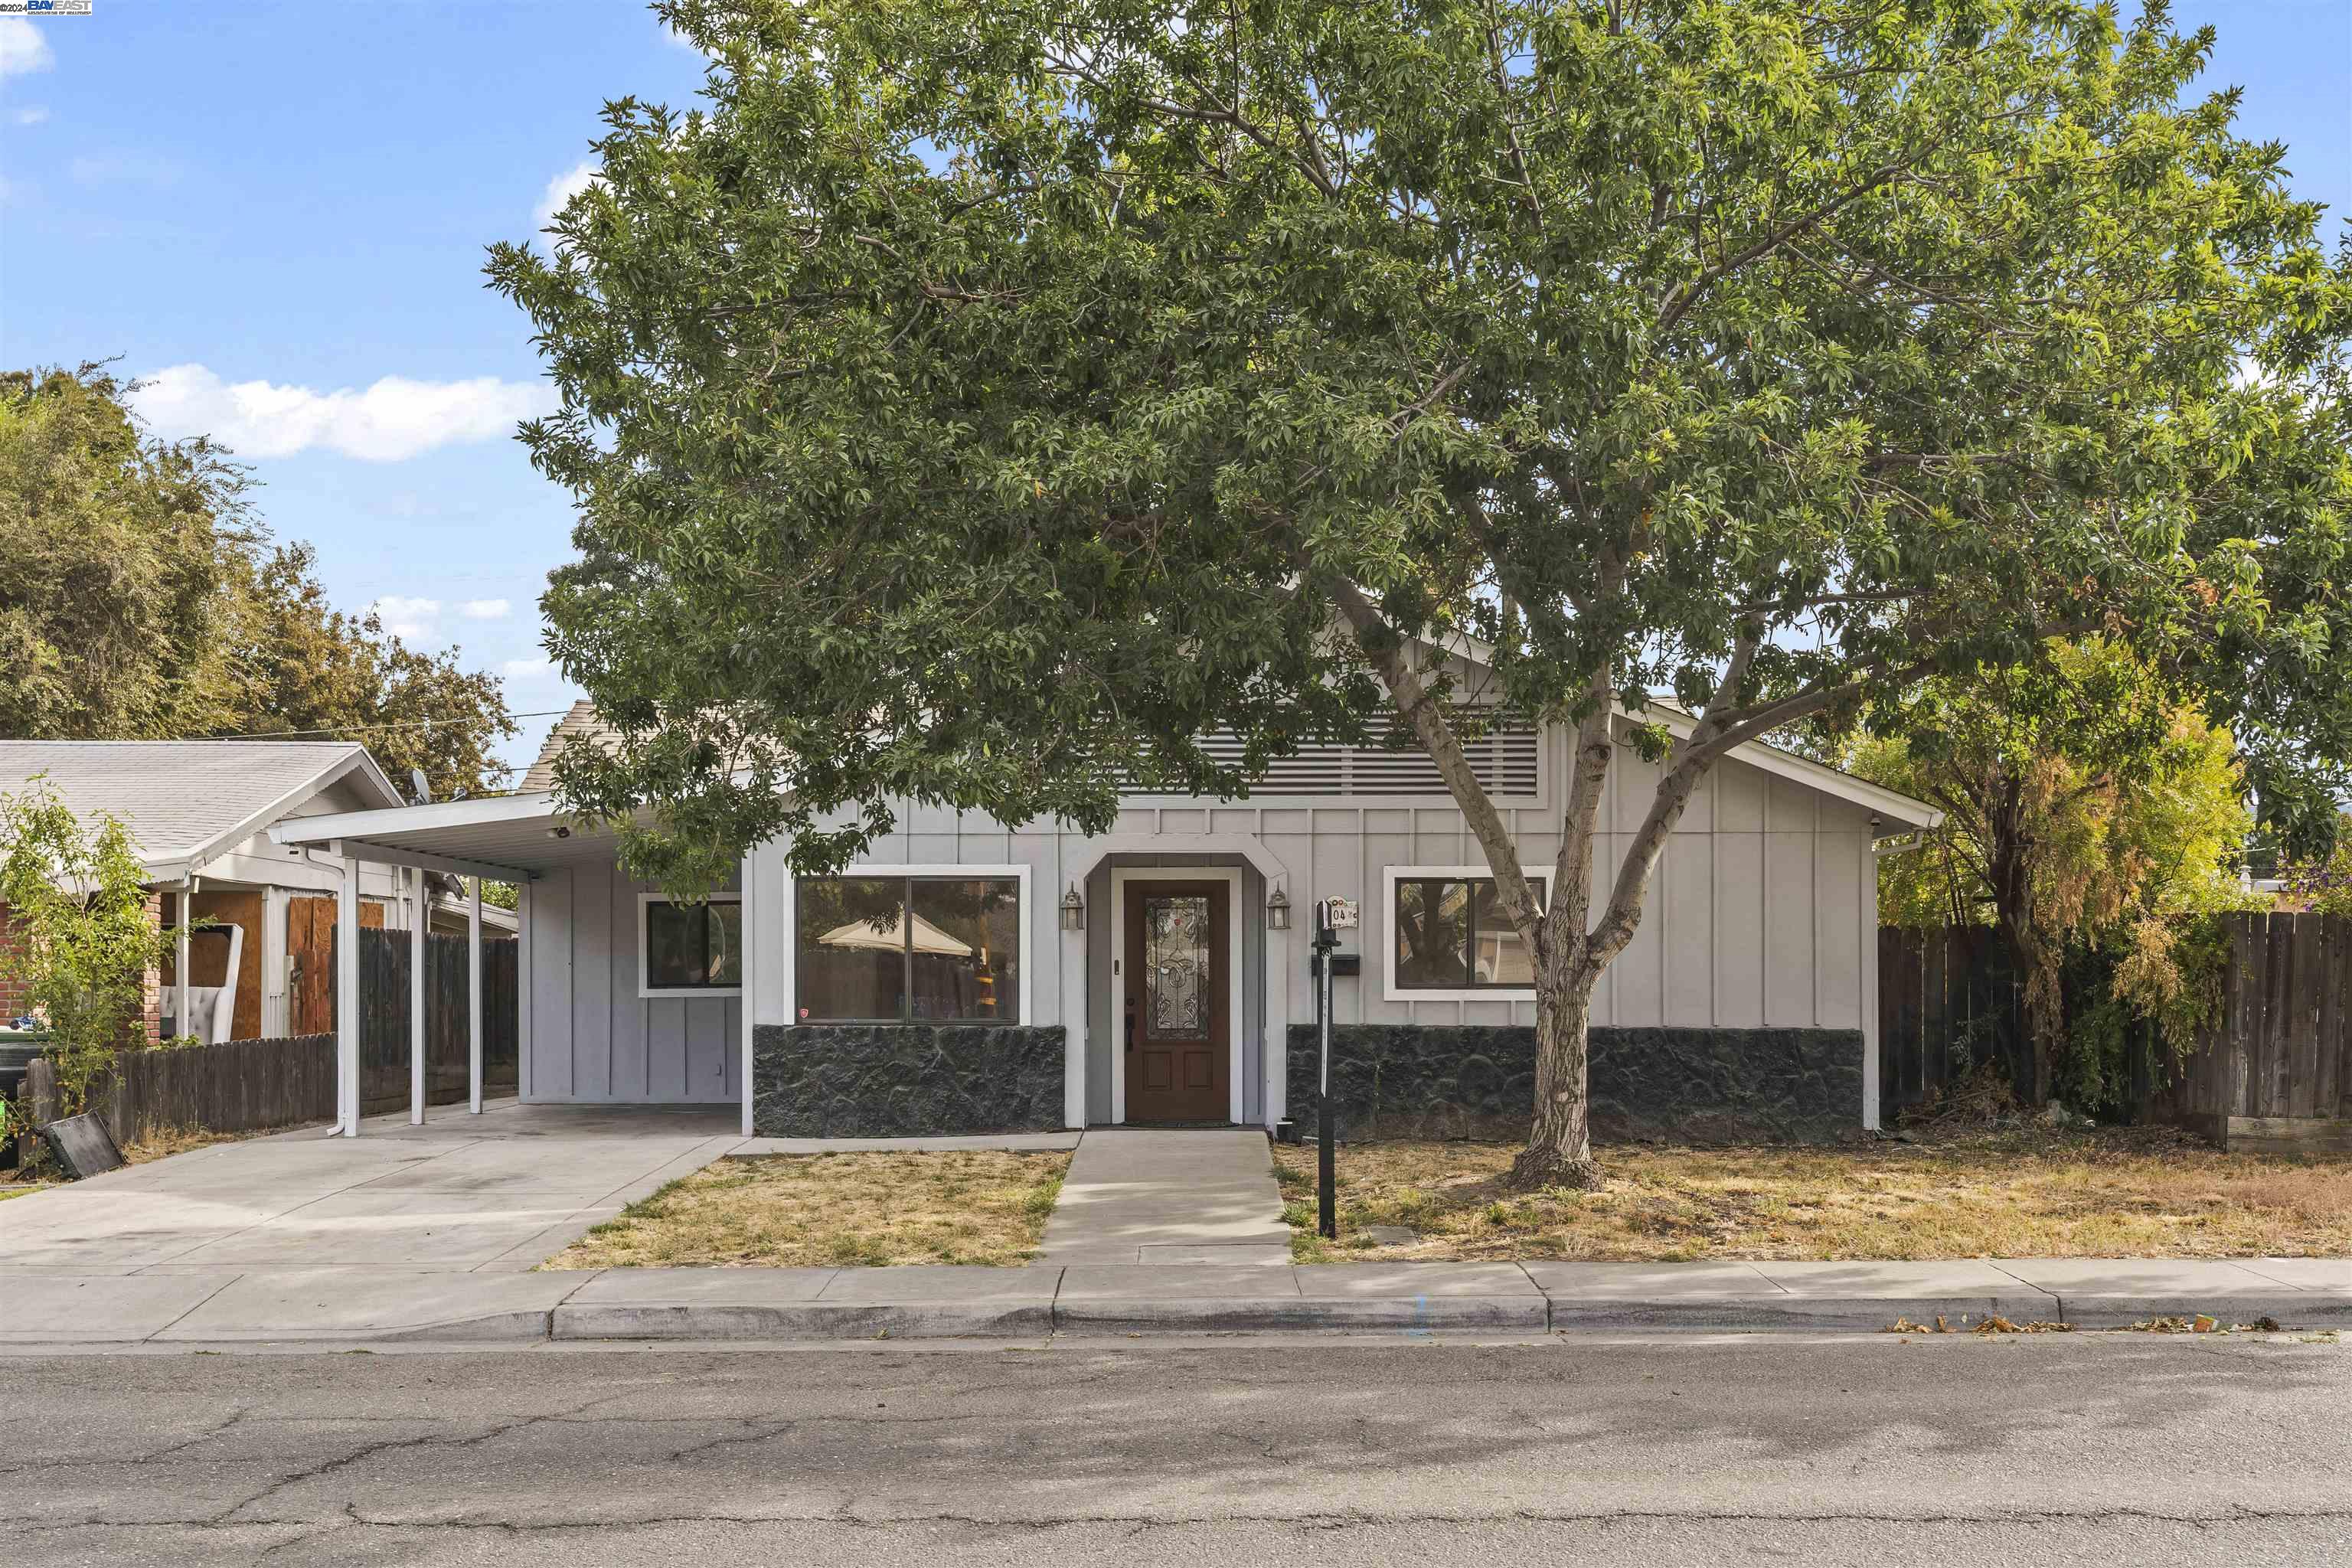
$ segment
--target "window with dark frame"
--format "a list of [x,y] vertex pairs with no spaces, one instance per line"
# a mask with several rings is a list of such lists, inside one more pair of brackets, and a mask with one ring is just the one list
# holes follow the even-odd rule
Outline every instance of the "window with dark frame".
[[[1493,879],[1400,876],[1395,882],[1391,918],[1395,987],[1400,990],[1524,989],[1533,985],[1532,956],[1524,939],[1503,914]],[[1545,879],[1530,878],[1529,888],[1539,904],[1545,900]]]
[[800,879],[796,885],[795,1016],[801,1022],[1018,1022],[1022,938],[1019,880],[1012,878],[853,877]]
[[715,900],[700,904],[648,900],[645,910],[645,984],[647,991],[740,989],[741,983],[741,906],[740,901]]

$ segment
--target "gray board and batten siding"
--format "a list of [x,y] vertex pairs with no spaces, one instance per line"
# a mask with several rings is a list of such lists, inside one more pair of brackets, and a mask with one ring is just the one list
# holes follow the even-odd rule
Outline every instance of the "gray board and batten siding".
[[608,862],[587,862],[543,874],[522,888],[524,1048],[520,1070],[520,1098],[534,1102],[587,1103],[730,1104],[740,1100],[741,1000],[739,990],[704,996],[643,995],[639,925],[640,895],[654,891]]
[[[1485,1027],[1532,1024],[1532,1003],[1507,996],[1392,996],[1387,981],[1387,875],[1391,868],[1480,867],[1485,860],[1461,811],[1403,758],[1359,754],[1296,767],[1244,799],[1219,804],[1189,797],[1134,796],[1108,835],[1093,838],[1048,822],[1011,828],[984,816],[900,803],[897,828],[857,859],[858,867],[1026,868],[1024,1024],[1065,1027],[1069,1055],[1065,1120],[1074,1126],[1111,1117],[1113,870],[1133,877],[1219,867],[1237,871],[1241,1025],[1235,1078],[1240,1121],[1263,1123],[1284,1113],[1286,1027],[1313,1017],[1307,972],[1311,904],[1331,895],[1358,900],[1364,922],[1343,950],[1362,954],[1361,976],[1337,982],[1337,1023]],[[1876,1121],[1876,895],[1872,838],[1911,825],[1874,825],[1871,808],[1736,758],[1720,763],[1699,786],[1663,854],[1638,933],[1600,984],[1592,1022],[1612,1028],[1855,1030],[1864,1035],[1864,1085],[1853,1120]],[[728,1015],[712,1006],[709,1033],[633,1018],[636,956],[608,944],[633,934],[635,886],[614,876],[599,908],[585,882],[564,893],[534,884],[533,916],[552,925],[557,900],[578,911],[572,949],[616,959],[607,985],[575,967],[576,984],[533,968],[532,1004],[565,1012],[574,1061],[566,1082],[534,1074],[528,1098],[623,1098],[651,1081],[657,1039],[739,1040]],[[1569,764],[1567,732],[1496,744],[1483,763],[1505,788],[1503,814],[1530,874],[1547,874],[1558,846],[1558,794]],[[793,1024],[789,890],[780,846],[754,853],[750,920],[755,1025]],[[1596,894],[1604,894],[1653,795],[1658,771],[1622,741],[1611,770],[1595,858]],[[1063,932],[1057,906],[1074,883],[1085,898],[1084,931]],[[1290,931],[1270,931],[1265,905],[1278,884],[1296,912]],[[626,1024],[625,1047],[599,1037]],[[722,1099],[716,1077],[693,1080]]]

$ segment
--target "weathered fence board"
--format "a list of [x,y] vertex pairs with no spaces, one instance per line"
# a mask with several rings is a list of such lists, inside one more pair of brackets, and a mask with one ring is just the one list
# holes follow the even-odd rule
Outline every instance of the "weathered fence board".
[[[310,1036],[124,1052],[117,1058],[110,1083],[97,1097],[99,1110],[118,1143],[129,1143],[165,1130],[250,1131],[328,1120],[334,1115],[334,1054],[331,1036]],[[46,1060],[36,1063],[27,1079],[36,1121],[46,1122],[58,1113],[53,1070]]]
[[[105,1120],[119,1142],[133,1142],[154,1131],[177,1129],[243,1131],[331,1120],[335,1116],[335,1049],[331,1032],[121,1054],[109,1086],[99,1097]],[[373,1114],[409,1103],[409,934],[368,927],[362,936],[361,1083],[362,1111]],[[429,934],[426,947],[427,1102],[441,1105],[464,1100],[469,1089],[467,939]],[[510,1092],[518,1082],[517,943],[509,938],[484,941],[484,1083],[490,1090]],[[37,1122],[58,1114],[53,1075],[47,1061],[36,1061],[28,1071],[27,1089]],[[334,975],[331,935],[326,948],[328,974]],[[331,1019],[332,978],[326,988]]]
[[[2189,1125],[2221,1141],[2272,1148],[2303,1138],[2315,1148],[2342,1142],[2352,1113],[2352,919],[2312,914],[2249,913],[2228,916],[2228,955],[2218,1023],[2186,1058],[2176,1062],[2148,1037],[2136,1040],[2129,1112],[2135,1120]],[[2023,1097],[2032,1070],[2023,1031],[2021,980],[2011,972],[1993,932],[1984,928],[1929,931],[1886,928],[1880,932],[1882,1117],[1925,1101],[1979,1062],[1998,1062]]]
[[1881,1097],[1883,1117],[1889,1119],[1905,1108],[1932,1100],[1948,1084],[1989,1063],[2002,1068],[2021,1095],[2030,1090],[2032,1068],[2023,1032],[2022,992],[1992,931],[1983,927],[1924,931],[1889,927],[1879,931]]

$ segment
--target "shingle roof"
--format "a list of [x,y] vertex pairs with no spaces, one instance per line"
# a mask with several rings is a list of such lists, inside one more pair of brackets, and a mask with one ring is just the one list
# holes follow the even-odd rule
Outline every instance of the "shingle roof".
[[600,720],[592,701],[582,700],[576,702],[550,731],[536,760],[525,773],[518,787],[518,794],[545,793],[554,788],[554,762],[575,735],[610,751],[620,731]]
[[134,837],[141,858],[151,868],[209,856],[254,830],[255,819],[282,805],[289,808],[354,766],[374,780],[386,805],[398,800],[359,743],[345,742],[186,741],[139,742],[0,741],[0,793],[18,794],[33,777],[44,774],[64,804],[87,824],[104,812],[123,822]]

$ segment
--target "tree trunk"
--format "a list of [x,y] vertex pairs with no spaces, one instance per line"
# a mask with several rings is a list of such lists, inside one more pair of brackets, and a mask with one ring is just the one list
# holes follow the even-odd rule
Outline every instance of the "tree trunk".
[[2022,821],[2024,809],[2018,784],[2008,780],[1997,800],[1998,809],[1987,813],[1988,837],[1987,868],[1995,916],[1995,927],[2007,949],[2015,976],[2023,984],[2021,1026],[2028,1068],[2024,1096],[2034,1108],[2049,1102],[2057,1022],[2050,1016],[2047,994],[2049,958],[2034,923],[2032,844]]
[[1507,1177],[1508,1185],[1522,1191],[1554,1185],[1591,1191],[1601,1184],[1601,1170],[1591,1152],[1589,1121],[1589,1025],[1596,973],[1568,979],[1548,979],[1539,973],[1537,989],[1536,1110],[1528,1144],[1516,1160]]

